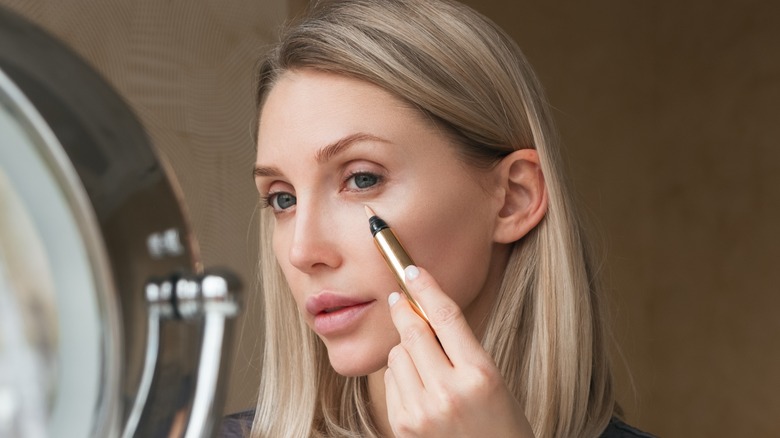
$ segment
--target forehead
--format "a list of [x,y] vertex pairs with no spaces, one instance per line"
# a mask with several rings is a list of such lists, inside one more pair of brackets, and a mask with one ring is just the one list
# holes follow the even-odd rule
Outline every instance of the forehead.
[[310,70],[298,70],[284,73],[270,91],[260,113],[258,136],[258,154],[268,153],[282,144],[315,142],[321,146],[357,132],[368,132],[381,138],[393,133],[417,129],[430,129],[430,123],[420,112],[392,94],[373,84],[344,76]]

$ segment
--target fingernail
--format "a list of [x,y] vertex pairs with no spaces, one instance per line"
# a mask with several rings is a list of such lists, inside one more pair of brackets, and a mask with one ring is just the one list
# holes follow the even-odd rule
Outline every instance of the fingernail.
[[410,265],[406,267],[404,271],[406,280],[412,280],[416,279],[419,275],[420,273],[419,269],[415,266],[414,265]]
[[388,297],[388,302],[390,306],[393,306],[400,298],[400,294],[397,292],[392,292]]

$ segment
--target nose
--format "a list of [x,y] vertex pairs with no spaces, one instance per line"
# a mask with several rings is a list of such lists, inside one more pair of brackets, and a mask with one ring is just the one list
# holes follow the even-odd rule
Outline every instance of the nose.
[[296,207],[296,220],[292,242],[289,251],[289,262],[300,271],[311,274],[321,270],[336,268],[340,265],[342,260],[339,250],[337,234],[337,226],[332,216],[327,214],[321,209],[312,208],[299,203]]

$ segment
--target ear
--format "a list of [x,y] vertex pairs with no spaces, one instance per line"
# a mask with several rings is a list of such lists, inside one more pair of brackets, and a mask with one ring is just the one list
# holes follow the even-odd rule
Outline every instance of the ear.
[[494,241],[501,243],[511,243],[520,239],[541,222],[547,211],[548,204],[547,191],[537,152],[535,149],[520,149],[503,158],[497,167],[501,184],[504,190],[503,203],[496,219],[497,223],[494,232]]

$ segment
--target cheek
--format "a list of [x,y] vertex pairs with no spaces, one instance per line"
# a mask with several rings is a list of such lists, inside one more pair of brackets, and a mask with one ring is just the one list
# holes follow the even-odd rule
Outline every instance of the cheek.
[[445,292],[462,308],[466,307],[481,291],[486,281],[490,263],[491,245],[485,240],[473,235],[445,232],[441,232],[437,234],[428,233],[428,247],[422,251],[420,263],[429,270]]
[[272,250],[277,262],[281,269],[285,280],[293,294],[293,297],[300,306],[302,298],[295,292],[301,289],[299,288],[295,268],[289,263],[289,254],[292,236],[287,234],[285,228],[277,223],[272,236]]
[[289,253],[289,240],[285,237],[283,229],[277,225],[276,225],[273,231],[272,238],[272,248],[274,255],[281,267],[285,270],[285,274],[287,274],[285,263],[287,259],[284,255]]
[[463,198],[449,198],[435,201],[419,211],[413,222],[409,222],[409,243],[404,242],[415,261],[432,273],[444,291],[462,307],[467,306],[481,291],[486,281],[491,261],[492,245],[492,224],[487,203],[478,199],[473,202]]

